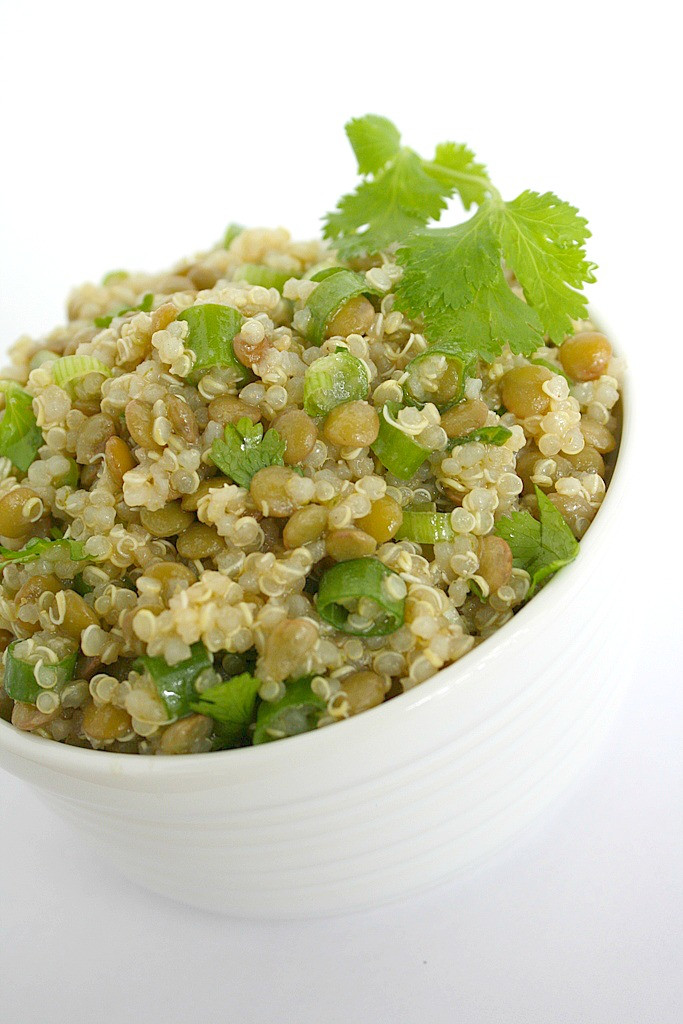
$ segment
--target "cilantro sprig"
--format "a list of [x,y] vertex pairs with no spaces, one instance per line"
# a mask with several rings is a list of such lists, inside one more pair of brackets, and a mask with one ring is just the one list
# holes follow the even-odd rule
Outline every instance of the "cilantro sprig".
[[531,597],[542,582],[576,558],[579,551],[579,544],[560,512],[543,492],[535,485],[539,511],[538,521],[528,511],[518,511],[500,519],[496,525],[494,532],[508,543],[512,551],[514,567],[525,569],[531,577],[531,584],[527,597]]
[[222,748],[245,746],[250,740],[250,725],[255,721],[260,681],[249,673],[242,673],[203,691],[190,706],[193,711],[215,719],[218,745]]
[[[506,202],[482,165],[465,145],[448,142],[438,145],[433,161],[425,160],[400,143],[399,131],[385,118],[369,115],[350,122],[345,128],[357,158],[359,173],[365,176],[355,192],[342,197],[335,211],[326,217],[324,232],[344,259],[398,245],[397,259],[404,272],[396,291],[396,306],[413,318],[422,318],[429,341],[449,342],[466,358],[495,359],[507,343],[513,352],[530,356],[547,337],[557,344],[572,331],[572,321],[587,316],[583,286],[594,280],[594,265],[586,259],[587,222],[573,206],[549,192],[526,191]],[[451,228],[428,228],[428,222],[439,220],[448,200],[457,193],[465,209],[478,207],[470,219]],[[512,271],[524,294],[524,301],[514,291],[504,269]]]
[[245,416],[235,424],[229,424],[225,427],[224,438],[214,440],[211,449],[211,459],[221,472],[242,487],[249,488],[253,476],[261,469],[274,465],[284,465],[284,455],[286,443],[275,429],[271,428],[263,435],[263,425],[254,423]]
[[12,550],[0,544],[0,569],[10,562],[21,563],[28,562],[39,557],[47,552],[62,552],[64,556],[76,561],[84,560],[86,556],[83,542],[60,536],[52,539],[34,537],[28,540],[25,546],[18,550]]

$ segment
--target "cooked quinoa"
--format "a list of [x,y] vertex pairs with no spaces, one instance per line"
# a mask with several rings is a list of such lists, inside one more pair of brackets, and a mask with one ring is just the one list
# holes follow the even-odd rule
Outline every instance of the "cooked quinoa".
[[[621,363],[592,322],[580,321],[562,347],[548,344],[529,358],[505,350],[492,361],[460,366],[441,354],[417,361],[428,349],[420,319],[409,319],[395,307],[395,287],[403,272],[390,253],[344,262],[322,242],[295,242],[284,229],[231,231],[226,243],[157,275],[116,273],[72,292],[66,322],[40,341],[20,337],[2,378],[15,381],[27,395],[42,440],[24,472],[7,457],[0,459],[1,639],[0,713],[17,727],[69,745],[140,754],[205,752],[270,739],[337,722],[393,698],[457,661],[506,623],[527,599],[531,579],[497,529],[500,520],[524,509],[538,517],[539,488],[580,540],[601,505],[617,442]],[[227,364],[203,367],[191,334],[203,307],[229,307],[236,327]],[[319,344],[311,340],[312,298],[339,266],[353,272],[361,290],[326,318]],[[378,454],[381,427],[422,460],[408,479],[391,474]],[[218,450],[230,438],[265,461],[250,477],[221,470]],[[234,712],[212,714],[212,697],[234,679],[246,681],[244,720],[235,727]],[[336,397],[327,387],[311,398],[317,363],[329,356]],[[12,699],[7,683],[10,652],[19,685],[31,699]],[[422,522],[430,542],[406,536],[406,522]],[[347,566],[360,583],[346,593]]]

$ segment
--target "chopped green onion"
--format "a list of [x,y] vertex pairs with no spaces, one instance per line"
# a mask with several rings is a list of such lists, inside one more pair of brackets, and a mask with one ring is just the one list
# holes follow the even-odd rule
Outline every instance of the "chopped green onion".
[[319,696],[313,692],[310,685],[311,677],[305,677],[287,684],[285,694],[279,701],[273,702],[263,701],[259,707],[253,739],[255,745],[303,733],[315,729],[320,718],[326,707],[326,702]]
[[32,397],[14,381],[0,380],[0,393],[5,393],[5,408],[0,425],[0,455],[9,459],[18,470],[25,472],[34,461],[39,449],[44,442],[42,433],[38,427],[32,406]]
[[339,349],[334,353],[316,360],[306,370],[304,381],[304,408],[307,414],[313,417],[325,416],[332,408],[350,401],[367,398],[370,383],[368,371],[364,363],[345,349]]
[[191,646],[191,657],[174,665],[169,665],[163,657],[145,655],[136,659],[132,666],[134,670],[141,673],[145,672],[149,675],[165,705],[170,718],[182,717],[191,711],[191,703],[198,698],[195,688],[195,680],[200,673],[212,667],[212,658],[203,644],[199,642]]
[[377,290],[370,285],[364,275],[343,269],[324,278],[308,299],[307,305],[310,315],[310,320],[307,331],[308,338],[311,343],[319,346],[323,342],[328,324],[342,307],[351,299],[363,294],[378,294]]
[[497,446],[502,446],[512,435],[512,431],[505,427],[500,425],[485,427],[473,430],[469,433],[453,439],[449,440],[449,447],[451,448],[473,442],[477,442]]
[[285,283],[291,278],[297,275],[270,267],[256,264],[245,264],[238,268],[234,275],[234,281],[245,281],[253,285],[268,288],[275,288],[281,293]]
[[106,286],[126,280],[129,276],[128,272],[124,270],[114,270],[105,274],[102,279],[102,285]]
[[111,376],[112,372],[108,366],[94,357],[73,355],[59,358],[51,362],[51,372],[55,384],[63,389],[67,390],[66,385],[91,373],[97,373],[106,378]]
[[393,422],[400,408],[397,402],[386,402],[380,413],[380,425],[378,437],[371,447],[377,457],[384,467],[398,479],[407,480],[411,478],[431,453],[410,436],[406,434]]
[[344,270],[349,269],[339,266],[333,266],[324,268],[310,275],[308,279],[314,282],[320,282]]
[[244,231],[244,227],[242,225],[235,223],[230,223],[225,231],[222,244],[224,249],[229,249],[233,241]]
[[[317,600],[317,610],[321,617],[340,631],[356,635],[373,636],[385,635],[396,631],[404,622],[405,586],[399,575],[375,558],[366,557],[338,563],[323,574],[319,584]],[[344,602],[370,598],[382,609],[380,615],[366,628],[356,629],[348,624],[350,613]]]
[[32,356],[29,365],[30,371],[38,368],[48,362],[52,362],[58,358],[57,354],[48,349],[41,349]]
[[212,718],[217,722],[218,742],[221,749],[245,746],[249,741],[249,728],[255,720],[258,692],[262,682],[246,672],[220,683],[201,692],[198,697],[191,705],[191,710]]
[[539,357],[530,359],[531,364],[542,366],[552,372],[561,376],[571,385],[574,383],[568,374],[564,370],[562,367],[548,360]]
[[[4,688],[6,692],[13,700],[34,705],[41,692],[48,689],[54,689],[58,691],[73,678],[78,651],[74,650],[56,662],[38,661],[32,664],[19,658],[16,652],[17,646],[28,641],[15,640],[8,646],[5,659]],[[39,685],[35,670],[39,672],[43,686]],[[64,646],[74,646],[64,640]]]
[[459,401],[463,393],[465,374],[465,363],[461,358],[448,350],[433,346],[414,358],[406,367],[407,377],[404,384],[404,389],[409,398],[418,404],[431,403],[442,409]]
[[403,520],[400,528],[396,535],[396,540],[406,539],[421,544],[434,544],[441,541],[450,541],[454,539],[455,534],[451,525],[451,514],[427,510],[422,510],[408,507],[403,510]]
[[233,339],[240,329],[243,321],[242,315],[233,307],[216,304],[203,304],[190,307],[179,314],[177,319],[186,321],[190,328],[187,344],[197,357],[191,373],[187,379],[192,383],[196,383],[214,367],[228,367],[234,371],[236,383],[241,383],[251,379],[251,372],[234,356]]
[[153,293],[146,293],[139,305],[132,307],[127,307],[120,310],[118,312],[95,318],[93,323],[100,328],[105,328],[109,327],[115,317],[120,317],[125,315],[130,312],[142,311],[147,312],[151,310],[154,298]]
[[64,557],[76,561],[84,560],[86,556],[83,543],[72,539],[59,537],[54,539],[32,537],[24,547],[18,550],[12,550],[0,544],[0,568],[11,561],[17,563],[25,563],[39,557],[47,551],[64,551]]

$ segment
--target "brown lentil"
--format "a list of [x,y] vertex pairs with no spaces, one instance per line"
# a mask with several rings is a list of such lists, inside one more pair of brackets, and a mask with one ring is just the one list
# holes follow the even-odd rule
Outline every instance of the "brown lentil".
[[193,522],[194,518],[190,512],[182,509],[179,501],[166,505],[162,508],[153,512],[143,508],[140,512],[140,520],[149,533],[156,537],[164,538],[173,536],[181,533],[188,529]]
[[208,407],[209,415],[211,419],[224,425],[235,422],[245,417],[256,423],[261,420],[262,414],[259,408],[248,404],[233,395],[221,395],[211,401]]
[[325,419],[323,430],[324,436],[327,441],[340,447],[365,447],[371,445],[377,438],[379,431],[379,418],[375,409],[365,401],[353,401],[334,407]]
[[151,407],[139,400],[133,399],[126,405],[125,414],[126,426],[131,437],[136,444],[148,450],[153,450],[158,447],[153,437],[154,417]]
[[283,458],[286,465],[297,465],[307,458],[313,449],[317,440],[317,429],[315,423],[303,410],[292,409],[284,412],[274,421],[273,425],[286,445]]
[[19,539],[34,531],[35,527],[34,507],[39,500],[38,496],[35,491],[25,486],[18,486],[0,498],[0,536],[12,539]]
[[545,367],[534,365],[524,365],[513,368],[506,373],[503,378],[501,388],[502,401],[506,409],[522,420],[532,416],[542,415],[546,413],[550,406],[550,398],[543,389],[542,385],[553,377],[552,372]]
[[224,547],[224,543],[215,529],[210,526],[195,522],[177,537],[176,546],[179,555],[189,560],[212,558]]
[[176,307],[173,303],[164,303],[155,310],[151,315],[151,329],[152,333],[165,329],[176,319],[178,311]]
[[389,495],[385,495],[374,502],[368,515],[357,520],[357,526],[369,534],[379,543],[384,543],[392,539],[401,527],[403,519],[403,510],[397,501]]
[[196,419],[189,405],[177,395],[169,395],[165,401],[168,417],[176,433],[190,444],[197,442],[199,435],[199,431]]
[[271,466],[258,471],[252,479],[250,489],[252,500],[264,515],[279,518],[291,516],[296,508],[296,504],[287,487],[298,475],[289,467]]
[[384,684],[380,676],[371,671],[363,670],[350,673],[342,679],[342,688],[348,699],[351,715],[355,715],[381,704],[384,700],[385,690]]
[[480,546],[478,574],[486,581],[489,586],[491,593],[494,593],[509,580],[512,571],[513,563],[512,551],[509,545],[504,539],[494,535],[487,535],[481,538]]
[[462,401],[441,415],[441,425],[449,438],[460,437],[474,430],[482,427],[486,424],[489,410],[485,403],[479,399]]
[[193,714],[174,723],[166,728],[162,734],[160,745],[160,754],[174,755],[200,752],[207,748],[205,744],[213,730],[213,721],[209,718],[200,714]]
[[616,441],[611,431],[605,426],[589,418],[584,416],[581,421],[581,430],[586,443],[592,447],[600,454],[605,454],[614,450],[616,446]]
[[336,336],[346,337],[352,334],[365,334],[372,325],[375,315],[374,308],[368,299],[361,295],[350,299],[346,304],[341,307],[328,323],[325,336],[329,338]]
[[338,562],[369,556],[375,553],[377,546],[377,541],[370,534],[355,528],[345,528],[329,532],[326,538],[326,551],[331,558]]
[[113,479],[119,487],[122,485],[125,473],[132,469],[137,464],[128,446],[124,440],[117,436],[112,436],[106,443],[104,452],[106,465]]
[[86,705],[83,714],[83,730],[88,736],[97,741],[104,742],[110,742],[123,739],[132,729],[131,717],[126,710],[109,704],[97,706],[92,702]]
[[575,380],[582,381],[595,380],[606,373],[612,353],[612,348],[607,338],[602,333],[591,331],[578,333],[566,339],[559,350],[560,363],[567,374]]
[[318,505],[311,504],[294,512],[285,525],[282,536],[284,546],[290,550],[318,540],[322,535],[327,525],[328,513],[326,509]]
[[108,440],[114,436],[116,431],[114,422],[110,416],[100,413],[89,418],[78,436],[76,447],[76,461],[82,465],[89,465],[96,457],[104,452]]
[[99,618],[92,608],[86,603],[82,596],[71,590],[63,591],[65,608],[64,617],[60,625],[60,629],[75,640],[80,640],[82,631],[90,625],[99,625]]

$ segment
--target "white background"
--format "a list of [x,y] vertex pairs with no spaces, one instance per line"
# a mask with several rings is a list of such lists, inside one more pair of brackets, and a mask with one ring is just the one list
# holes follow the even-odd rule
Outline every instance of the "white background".
[[119,266],[157,268],[218,238],[226,223],[285,224],[301,236],[317,231],[317,220],[354,181],[354,167],[341,130],[347,117],[373,111],[394,117],[411,145],[426,150],[445,137],[468,142],[488,165],[497,184],[510,198],[523,188],[552,189],[579,206],[594,228],[590,254],[602,268],[592,297],[630,358],[641,432],[638,537],[624,531],[624,558],[630,559],[639,653],[628,695],[607,744],[564,803],[503,860],[466,882],[373,914],[301,924],[258,925],[212,917],[149,896],[110,873],[18,782],[5,774],[0,781],[0,1015],[8,1024],[204,1020],[396,1024],[671,1024],[683,1019],[683,722],[679,519],[669,481],[680,476],[680,389],[681,87],[677,33],[665,3],[480,4],[244,3],[1,3],[0,337],[3,347],[23,331],[38,335],[59,321],[68,287]]

